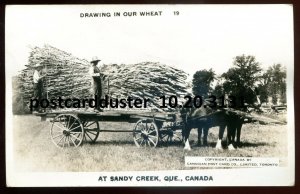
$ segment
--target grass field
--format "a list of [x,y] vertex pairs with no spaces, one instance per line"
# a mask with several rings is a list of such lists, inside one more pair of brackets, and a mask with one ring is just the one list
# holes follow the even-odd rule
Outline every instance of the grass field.
[[[184,166],[184,156],[208,156],[265,157],[279,157],[282,166],[287,162],[287,129],[286,125],[270,125],[244,124],[241,137],[242,147],[234,151],[213,149],[217,140],[218,128],[211,128],[208,135],[209,147],[197,147],[196,144],[197,137],[196,130],[192,130],[190,141],[192,146],[192,151],[183,151],[183,145],[179,144],[164,146],[160,146],[156,148],[140,148],[136,147],[133,141],[131,133],[100,133],[96,144],[84,144],[78,148],[58,149],[52,142],[49,134],[50,124],[47,122],[41,122],[39,118],[31,115],[21,116],[14,115],[13,120],[14,126],[13,130],[14,140],[14,159],[16,167],[18,171],[79,171],[83,172],[94,171],[122,171],[163,170],[172,170],[191,169]],[[131,129],[133,126],[127,123],[100,123],[101,129]]]

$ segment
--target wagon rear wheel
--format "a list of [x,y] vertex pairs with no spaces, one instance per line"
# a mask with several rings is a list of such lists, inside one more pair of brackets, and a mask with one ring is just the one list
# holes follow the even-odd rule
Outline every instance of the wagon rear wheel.
[[154,121],[144,120],[146,119],[140,119],[135,125],[133,132],[133,137],[135,144],[139,147],[156,147],[158,143],[159,138],[158,134],[159,135],[157,126]]
[[83,121],[82,123],[84,130],[84,140],[88,142],[95,143],[99,135],[100,131],[99,123],[96,121]]
[[84,133],[84,129],[82,124],[79,118],[76,116],[72,114],[61,114],[57,116],[53,119],[53,121],[52,126],[50,130],[50,133],[52,141],[56,146],[60,148],[71,147],[78,147],[82,142]]

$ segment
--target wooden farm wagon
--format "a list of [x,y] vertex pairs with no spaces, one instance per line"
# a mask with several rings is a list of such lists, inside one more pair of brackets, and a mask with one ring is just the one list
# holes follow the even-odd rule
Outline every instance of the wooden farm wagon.
[[[139,147],[156,147],[161,142],[167,143],[177,141],[182,141],[181,129],[182,127],[179,121],[177,114],[162,113],[147,111],[149,112],[118,110],[113,111],[107,111],[96,113],[97,112],[75,111],[64,112],[66,111],[56,112],[38,113],[37,115],[42,117],[42,121],[49,120],[51,123],[50,134],[52,141],[56,146],[61,148],[70,147],[78,147],[84,142],[96,142],[100,132],[132,132],[135,144]],[[122,122],[135,123],[135,124],[132,130],[118,130],[100,129],[99,123],[108,121],[111,122]]]

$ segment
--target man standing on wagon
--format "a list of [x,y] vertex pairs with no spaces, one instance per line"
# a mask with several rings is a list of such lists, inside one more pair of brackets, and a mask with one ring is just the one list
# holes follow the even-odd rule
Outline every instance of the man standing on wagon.
[[[33,98],[38,100],[38,102],[40,102],[42,98],[43,92],[43,83],[42,78],[46,76],[46,74],[42,76],[41,77],[41,72],[44,66],[39,63],[38,63],[32,68],[34,68],[33,79],[33,86],[34,94]],[[33,114],[34,113],[40,112],[40,107],[36,106],[34,106]]]
[[[97,96],[97,100],[98,99],[102,98],[102,84],[100,74],[100,70],[97,65],[101,60],[97,57],[93,57],[91,61],[90,74],[92,78],[92,92],[94,96]],[[95,107],[95,111],[97,112],[101,111],[99,103],[96,103]]]

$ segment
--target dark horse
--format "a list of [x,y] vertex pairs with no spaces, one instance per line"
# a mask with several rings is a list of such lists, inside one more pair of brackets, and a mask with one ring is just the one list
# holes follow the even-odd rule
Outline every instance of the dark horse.
[[191,129],[196,128],[198,129],[198,144],[201,144],[201,136],[203,130],[203,145],[207,147],[207,137],[209,128],[216,126],[219,126],[219,134],[218,141],[216,145],[216,149],[222,149],[221,142],[226,128],[227,126],[227,141],[228,149],[235,149],[233,145],[235,137],[237,137],[236,144],[239,145],[240,143],[240,139],[241,129],[244,122],[245,117],[242,115],[235,112],[231,110],[226,109],[222,109],[214,110],[208,107],[204,108],[203,106],[196,109],[195,108],[187,109],[183,109],[181,112],[183,123],[183,132],[182,132],[185,144],[185,149],[190,150],[189,140],[188,140],[190,133]]

